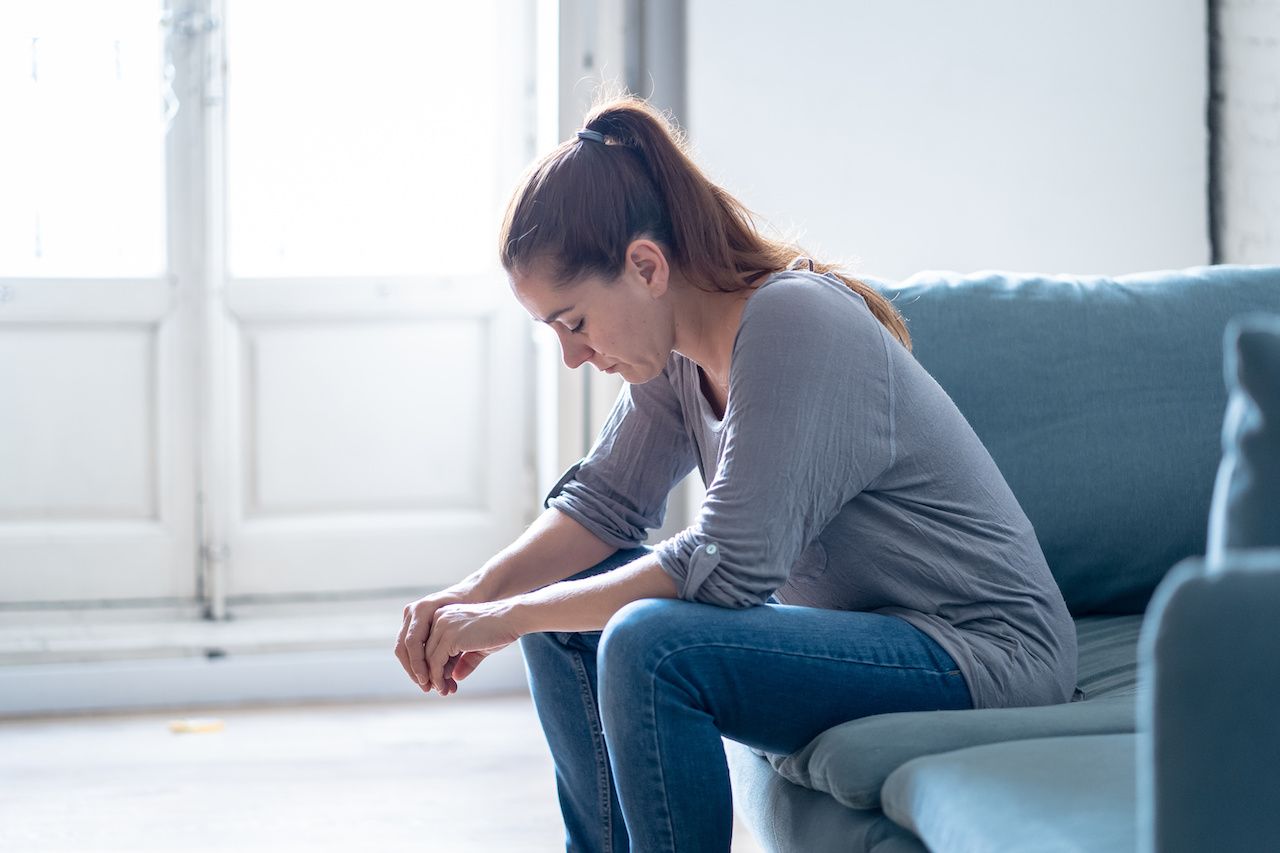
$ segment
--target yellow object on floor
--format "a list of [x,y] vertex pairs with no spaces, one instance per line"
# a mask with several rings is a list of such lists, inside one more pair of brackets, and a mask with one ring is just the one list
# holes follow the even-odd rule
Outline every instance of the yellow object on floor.
[[216,718],[189,718],[189,719],[170,720],[169,728],[172,733],[197,733],[218,732],[224,729],[224,721]]

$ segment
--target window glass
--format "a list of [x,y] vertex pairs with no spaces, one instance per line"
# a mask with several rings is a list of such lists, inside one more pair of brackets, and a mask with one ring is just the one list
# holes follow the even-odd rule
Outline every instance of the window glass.
[[0,277],[57,276],[121,277],[162,275],[165,271],[164,118],[161,3],[136,0],[41,0],[37,2],[0,2],[0,236]]
[[344,5],[295,0],[227,0],[227,261],[232,277],[472,272],[496,264],[497,204],[496,170],[499,111],[498,1],[448,3],[417,0],[376,0]]

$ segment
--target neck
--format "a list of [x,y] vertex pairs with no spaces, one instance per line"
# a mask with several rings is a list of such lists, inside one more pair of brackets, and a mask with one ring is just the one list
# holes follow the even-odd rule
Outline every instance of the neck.
[[674,349],[698,364],[709,382],[719,389],[727,391],[733,344],[747,300],[754,291],[748,290],[727,293],[703,291],[685,284],[678,289],[674,307],[676,332]]

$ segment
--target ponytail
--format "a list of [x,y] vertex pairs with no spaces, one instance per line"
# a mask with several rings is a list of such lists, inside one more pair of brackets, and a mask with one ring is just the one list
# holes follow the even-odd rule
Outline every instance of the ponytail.
[[[748,289],[807,253],[794,243],[762,236],[751,211],[726,191],[710,181],[689,157],[686,135],[666,115],[642,99],[628,95],[605,95],[587,112],[583,128],[601,134],[605,143],[576,136],[562,144],[526,171],[506,210],[499,240],[500,261],[509,274],[540,264],[560,289],[570,287],[592,274],[612,282],[623,270],[626,246],[642,233],[665,247],[671,262],[693,286],[725,293]],[[871,312],[910,351],[912,342],[904,321],[892,303],[871,286],[839,270],[838,265],[811,261],[810,268],[821,274],[830,273],[863,298]]]

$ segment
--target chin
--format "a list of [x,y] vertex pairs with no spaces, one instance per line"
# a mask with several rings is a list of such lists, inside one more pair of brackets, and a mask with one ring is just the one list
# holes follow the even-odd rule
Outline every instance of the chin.
[[633,384],[644,384],[656,378],[661,375],[661,368],[660,368],[651,375],[635,379],[628,377],[624,377],[629,382]]

